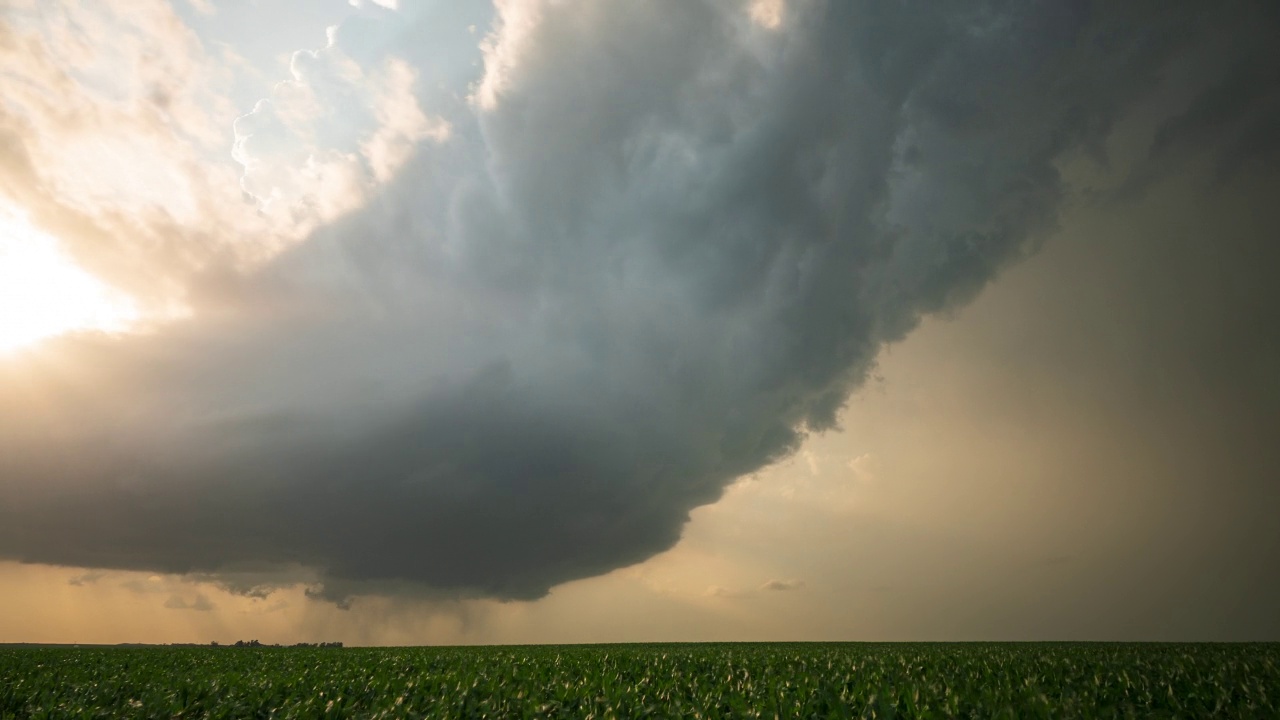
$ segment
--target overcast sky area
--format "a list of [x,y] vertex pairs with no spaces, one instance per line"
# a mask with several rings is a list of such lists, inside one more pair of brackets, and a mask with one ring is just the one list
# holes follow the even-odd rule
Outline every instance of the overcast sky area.
[[5,0],[0,26],[0,642],[317,642],[392,644],[751,640],[1280,640],[1280,291],[1273,277],[1280,264],[1280,8],[1268,2],[860,2],[812,0],[114,0],[90,3]]

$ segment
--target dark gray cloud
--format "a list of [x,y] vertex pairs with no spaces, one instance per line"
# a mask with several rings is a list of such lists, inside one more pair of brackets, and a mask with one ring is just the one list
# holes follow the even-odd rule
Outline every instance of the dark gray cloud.
[[[845,399],[866,377],[881,346],[906,336],[923,316],[961,306],[1051,230],[1065,194],[1055,161],[1070,150],[1098,151],[1117,116],[1156,84],[1168,62],[1244,17],[1238,6],[1192,11],[1193,3],[978,3],[966,6],[794,1],[777,32],[751,25],[743,2],[669,0],[640,3],[509,3],[536,9],[537,23],[496,25],[476,106],[449,100],[439,81],[422,92],[424,110],[445,115],[455,130],[449,142],[424,147],[366,208],[318,230],[304,244],[254,274],[208,270],[195,290],[196,320],[129,339],[71,338],[44,349],[48,362],[0,367],[0,554],[25,561],[184,573],[230,573],[237,588],[270,587],[244,577],[278,567],[314,569],[331,599],[387,589],[534,599],[556,584],[638,562],[674,545],[692,508],[715,501],[728,482],[793,452],[806,432],[831,428]],[[1167,137],[1192,137],[1229,123],[1192,109]],[[415,41],[410,32],[350,52],[397,53]],[[1240,107],[1259,118],[1267,106],[1251,94]],[[1240,65],[1227,65],[1220,80],[1229,93]]]

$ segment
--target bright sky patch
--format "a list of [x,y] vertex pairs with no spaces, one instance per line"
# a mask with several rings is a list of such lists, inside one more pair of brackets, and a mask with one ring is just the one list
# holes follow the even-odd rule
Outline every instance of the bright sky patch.
[[0,211],[0,354],[8,353],[69,332],[87,330],[117,332],[125,330],[138,317],[136,308],[128,297],[106,285],[77,265],[58,245],[55,239],[33,227],[26,219],[17,213]]

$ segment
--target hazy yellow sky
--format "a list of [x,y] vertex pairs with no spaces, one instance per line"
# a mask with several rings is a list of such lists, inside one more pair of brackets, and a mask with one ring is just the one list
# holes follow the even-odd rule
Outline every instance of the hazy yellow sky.
[[1280,178],[1280,60],[1271,44],[1277,13],[1258,2],[1199,7],[896,11],[869,4],[674,0],[637,6],[599,1],[343,2],[8,3],[0,22],[0,642],[344,642],[350,644],[593,642],[669,640],[1278,640],[1280,448],[1280,300],[1272,289]]

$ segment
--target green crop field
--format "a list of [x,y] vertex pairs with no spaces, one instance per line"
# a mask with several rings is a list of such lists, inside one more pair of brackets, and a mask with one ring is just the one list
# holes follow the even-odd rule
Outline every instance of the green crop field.
[[0,718],[362,718],[385,717],[547,718],[670,717],[713,718],[1050,718],[1280,718],[1280,644],[865,644],[683,644],[362,649],[153,647],[149,648],[0,648]]

